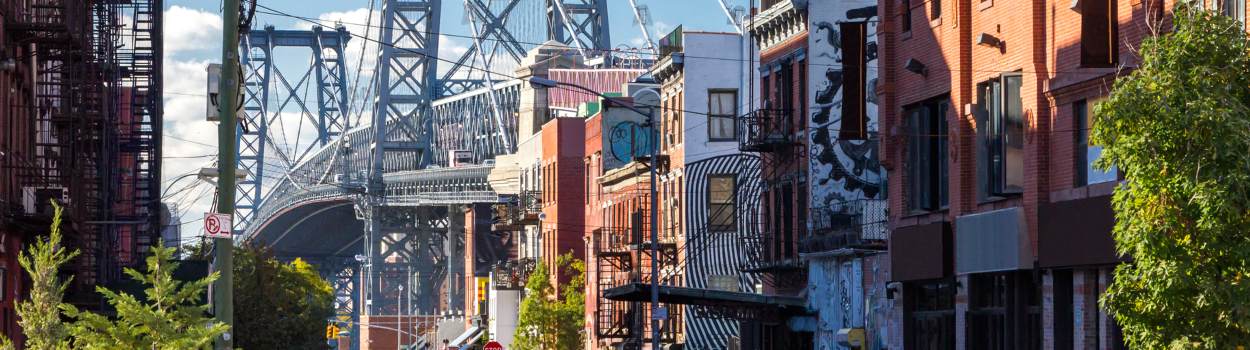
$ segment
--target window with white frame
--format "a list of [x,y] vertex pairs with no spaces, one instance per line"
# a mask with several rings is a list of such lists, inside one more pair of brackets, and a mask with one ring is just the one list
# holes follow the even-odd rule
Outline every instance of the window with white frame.
[[708,108],[708,129],[710,141],[734,141],[736,133],[735,126],[735,122],[737,114],[737,91],[733,89],[713,89],[708,92],[709,107]]

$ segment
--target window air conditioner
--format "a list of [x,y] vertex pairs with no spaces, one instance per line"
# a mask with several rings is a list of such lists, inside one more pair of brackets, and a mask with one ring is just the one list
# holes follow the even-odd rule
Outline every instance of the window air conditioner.
[[49,200],[56,199],[59,203],[64,204],[69,203],[68,189],[60,187],[34,187],[28,186],[22,188],[22,201],[24,213],[28,215],[52,215],[52,209]]

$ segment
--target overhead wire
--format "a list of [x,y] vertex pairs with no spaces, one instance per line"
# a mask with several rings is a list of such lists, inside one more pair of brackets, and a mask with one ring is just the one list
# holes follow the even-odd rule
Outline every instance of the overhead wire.
[[[363,39],[367,42],[372,42],[392,48],[408,51],[414,53],[436,60],[451,63],[457,63],[450,60],[431,55],[405,48],[401,48],[364,36]],[[319,23],[318,21],[305,17],[293,15],[274,9],[264,5],[257,5],[269,11],[259,11],[268,14],[282,16],[298,19],[312,23]],[[949,136],[949,134],[905,134],[902,136],[921,136],[944,137]],[[598,97],[598,95],[576,89],[572,89],[561,86],[556,87],[567,90]],[[708,113],[678,109],[668,109],[673,111],[677,111],[699,115],[709,115]],[[467,66],[471,71],[475,70],[485,72],[485,69],[471,66]],[[1080,131],[1079,130],[1048,130],[1048,132],[1067,132]],[[492,74],[496,74],[514,79],[519,78],[505,74],[492,72]],[[644,107],[656,107],[665,108],[662,106],[653,106],[641,105]],[[477,38],[484,40],[499,40],[488,38]],[[726,59],[718,57],[705,57],[715,59]],[[359,35],[350,33],[348,34],[357,37],[362,37]],[[444,33],[438,33],[449,36],[457,36]],[[737,61],[746,61],[739,59],[727,59]],[[1020,72],[1018,71],[998,71],[1001,72]],[[365,24],[366,28],[372,24]],[[380,30],[386,28],[379,26]],[[697,56],[686,56],[689,57],[699,57]],[[899,135],[897,132],[892,135]],[[469,37],[467,36],[458,36],[461,37]],[[835,130],[824,128],[833,131]]]
[[[439,61],[455,64],[454,61],[411,49],[399,47],[373,39],[349,32],[347,34],[391,48],[408,52]],[[320,23],[315,20],[300,16],[294,15],[274,9],[265,5],[257,5],[270,12],[260,11],[268,14],[288,17],[312,23]],[[657,108],[691,114],[709,116],[709,113],[684,109],[679,109],[667,108],[661,105],[636,105],[642,107]],[[894,133],[890,133],[889,136],[914,136],[937,137],[945,137],[949,134]],[[556,88],[592,96],[599,96],[589,92],[557,85]],[[490,73],[515,80],[520,80],[520,78],[510,74],[495,72]],[[475,66],[469,65],[466,67],[473,71],[485,72],[485,69]],[[1048,130],[1047,132],[1055,133],[1060,132],[1071,132],[1080,130],[1068,129],[1070,130]],[[832,133],[841,132],[837,129],[823,128],[818,129],[824,129]],[[1022,72],[1018,70],[1010,71],[994,71],[1003,73]],[[740,59],[731,59],[735,61],[743,61]],[[870,137],[867,139],[875,139],[875,137]],[[1100,73],[1099,74],[1106,75],[1106,73]]]
[[[359,84],[363,69],[365,57],[369,55],[366,52],[369,42],[366,40],[361,42],[361,53],[357,63],[356,71],[354,81],[350,86],[351,94],[346,112],[351,112],[354,108],[358,96]],[[365,37],[368,37],[372,31],[372,25],[376,0],[367,0],[369,4],[366,21]],[[370,75],[376,77],[376,65],[375,72]],[[345,114],[343,118],[350,118],[350,116]],[[368,96],[369,92],[366,92],[364,96]],[[359,123],[359,117],[357,117],[357,123]],[[361,113],[364,113],[362,108]]]
[[[933,67],[929,70],[956,72],[1011,73],[1015,72],[1024,73],[1065,73],[1099,75],[1107,75],[1110,73],[1103,71],[1075,70],[1057,70],[1037,71],[1013,70],[967,69]],[[269,11],[257,10],[257,12],[269,15],[279,16],[313,22],[319,20],[304,16],[295,15],[271,8],[264,5],[257,5]],[[430,31],[418,31],[428,35],[432,34],[465,39],[478,39],[492,41],[503,41],[502,39],[483,37],[477,37],[470,35]],[[605,52],[659,56],[659,53],[639,52],[634,52],[626,50],[607,48],[603,49],[589,48],[582,48],[587,51]],[[683,57],[714,60],[748,62],[754,62],[750,59],[692,55],[682,53]],[[558,48],[575,50],[579,48],[574,46],[522,41],[516,43],[532,45],[545,45]],[[808,62],[807,65],[812,66],[838,68],[844,67],[840,64],[829,64]],[[349,22],[338,22],[345,25],[360,26],[367,26],[364,24]],[[396,29],[387,27],[377,26],[381,29]],[[869,65],[868,68],[880,68],[877,66]],[[894,14],[893,17],[898,17],[902,14]],[[878,21],[864,21],[868,22],[880,22]],[[930,2],[926,0],[924,3]]]

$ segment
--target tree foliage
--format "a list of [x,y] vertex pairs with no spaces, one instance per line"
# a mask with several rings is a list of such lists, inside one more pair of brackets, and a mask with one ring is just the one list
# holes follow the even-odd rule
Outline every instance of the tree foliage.
[[513,348],[520,350],[570,350],[583,348],[582,330],[585,322],[584,316],[585,304],[584,288],[585,284],[585,263],[573,257],[570,252],[558,257],[557,264],[569,280],[558,295],[550,282],[550,276],[545,264],[539,263],[526,282],[526,294],[521,304]]
[[[69,345],[69,333],[62,320],[64,292],[72,277],[62,279],[59,275],[60,267],[78,255],[77,251],[71,251],[62,246],[61,226],[63,210],[56,202],[51,201],[54,212],[49,234],[46,238],[38,238],[19,255],[19,263],[30,278],[30,289],[27,299],[17,303],[16,310],[19,318],[18,323],[22,328],[26,338],[26,348],[33,350],[67,349]],[[2,348],[9,349],[13,347],[8,339],[4,339]]]
[[102,287],[96,289],[118,313],[113,318],[90,312],[82,312],[66,304],[66,313],[77,321],[70,327],[74,349],[106,349],[110,350],[131,349],[183,350],[208,348],[216,337],[227,331],[229,327],[207,316],[209,305],[198,303],[206,289],[219,276],[214,273],[200,280],[184,283],[175,280],[172,275],[178,264],[171,261],[173,250],[157,243],[152,249],[153,255],[146,259],[147,266],[146,273],[127,268],[124,273],[145,285],[145,301],[129,294],[115,292]]
[[1118,79],[1108,99],[1096,106],[1091,140],[1105,148],[1097,166],[1122,170],[1127,181],[1116,190],[1113,200],[1117,220],[1114,230],[1117,250],[1133,260],[1117,267],[1114,279],[1102,301],[1124,330],[1130,346],[1146,349],[1230,349],[1238,345],[1250,345],[1250,224],[1250,44],[1240,22],[1182,4],[1175,8],[1173,32],[1145,39],[1140,49],[1141,65],[1128,76]]
[[234,277],[236,318],[235,345],[244,349],[323,349],[328,347],[324,336],[327,319],[333,317],[333,289],[329,282],[323,279],[311,265],[299,259],[285,264],[277,260],[264,248],[248,245],[235,248],[235,272]]

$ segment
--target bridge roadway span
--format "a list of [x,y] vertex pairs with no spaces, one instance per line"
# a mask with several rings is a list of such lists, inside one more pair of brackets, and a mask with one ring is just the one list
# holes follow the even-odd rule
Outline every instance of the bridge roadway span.
[[[499,202],[499,197],[486,181],[493,165],[471,165],[456,167],[432,167],[410,171],[417,162],[414,153],[389,152],[383,157],[382,195],[367,194],[375,133],[371,126],[365,125],[351,130],[317,150],[284,174],[269,180],[278,180],[251,218],[238,227],[248,241],[262,243],[285,255],[309,257],[350,256],[362,253],[360,241],[364,233],[363,211],[369,207],[422,207]],[[497,155],[515,152],[515,145],[504,145],[497,123],[489,115],[510,116],[517,112],[521,81],[496,82],[494,89],[498,110],[492,111],[487,87],[437,100],[432,104],[431,121],[423,127],[430,128],[430,147],[436,164],[448,165],[448,150],[473,150],[474,162],[483,163]],[[507,134],[516,132],[515,117],[502,122]]]

